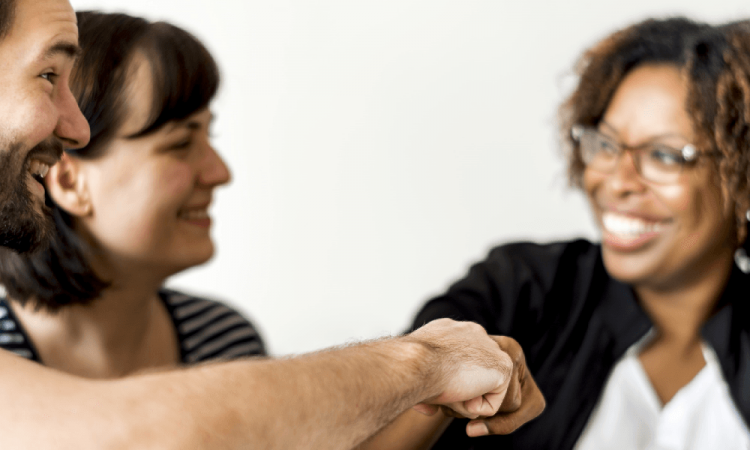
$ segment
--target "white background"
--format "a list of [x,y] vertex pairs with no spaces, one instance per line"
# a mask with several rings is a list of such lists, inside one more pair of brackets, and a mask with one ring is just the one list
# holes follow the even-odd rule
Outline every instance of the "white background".
[[567,187],[564,163],[557,146],[556,107],[570,90],[573,64],[583,50],[611,31],[646,17],[681,14],[713,22],[750,17],[748,0],[633,0],[622,2],[575,0],[560,1],[330,0],[71,0],[74,8],[120,11],[177,24],[197,35],[213,53],[222,69],[223,84],[215,105],[215,144],[233,171],[233,183],[217,193],[212,212],[218,252],[212,262],[174,277],[168,285],[227,301],[249,315],[261,329],[272,354],[296,353],[403,331],[423,301],[443,290],[495,244],[518,239],[545,241],[580,236],[596,239],[597,234],[580,193]]

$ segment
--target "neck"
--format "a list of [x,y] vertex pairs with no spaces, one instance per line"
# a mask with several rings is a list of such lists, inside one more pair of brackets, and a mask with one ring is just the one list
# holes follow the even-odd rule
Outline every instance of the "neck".
[[729,258],[719,258],[712,264],[703,267],[701,273],[694,276],[685,277],[681,283],[676,283],[669,288],[644,286],[634,286],[634,290],[645,311],[653,322],[659,338],[667,341],[689,345],[699,342],[701,328],[713,311],[725,288],[732,270],[733,259]]
[[[87,306],[76,305],[63,308],[59,313],[51,314],[41,311],[35,311],[29,306],[22,308],[15,304],[14,309],[37,349],[44,364],[79,375],[94,378],[106,378],[122,376],[139,370],[162,365],[161,363],[176,357],[176,342],[171,321],[157,293],[160,283],[142,283],[137,280],[121,277],[113,280],[112,284]],[[158,344],[165,341],[168,345]]]

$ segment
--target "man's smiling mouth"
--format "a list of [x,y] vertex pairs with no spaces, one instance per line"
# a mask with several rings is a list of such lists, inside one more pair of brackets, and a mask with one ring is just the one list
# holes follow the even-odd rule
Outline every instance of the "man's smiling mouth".
[[33,157],[30,161],[28,171],[34,179],[40,183],[42,183],[44,178],[47,174],[51,166],[50,164],[41,161]]

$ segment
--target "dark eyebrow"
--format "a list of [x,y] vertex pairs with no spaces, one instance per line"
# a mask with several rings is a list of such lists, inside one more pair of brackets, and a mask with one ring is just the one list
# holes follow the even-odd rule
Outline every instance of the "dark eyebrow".
[[52,45],[46,49],[40,59],[45,60],[51,59],[56,56],[61,54],[69,58],[74,60],[78,58],[81,53],[82,49],[78,45],[67,42],[59,42]]
[[[678,133],[667,133],[659,135],[653,136],[645,143],[650,143],[657,142],[660,140],[671,138],[679,138],[685,140],[689,142],[686,137]],[[619,131],[614,127],[605,121],[601,119],[600,124],[605,126],[611,132],[617,135],[616,139],[619,139]]]
[[612,126],[608,123],[602,119],[599,124],[600,124],[600,128],[602,125],[605,126],[611,132],[615,134],[618,134],[618,131]]

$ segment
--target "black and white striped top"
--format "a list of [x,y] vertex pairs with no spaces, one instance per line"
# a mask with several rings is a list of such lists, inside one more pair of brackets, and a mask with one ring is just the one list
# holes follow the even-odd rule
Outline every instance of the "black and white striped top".
[[[239,313],[221,302],[187,295],[173,290],[162,289],[159,293],[172,319],[180,345],[181,361],[186,364],[190,364],[217,359],[234,359],[246,356],[257,356],[266,354],[263,341],[251,323]],[[0,348],[10,351],[31,360],[43,363],[30,339],[4,298],[0,298]]]

